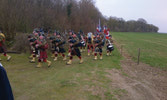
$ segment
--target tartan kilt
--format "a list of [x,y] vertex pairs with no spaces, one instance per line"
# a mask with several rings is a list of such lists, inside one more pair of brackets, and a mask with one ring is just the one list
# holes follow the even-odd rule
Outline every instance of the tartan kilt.
[[71,52],[71,54],[72,56],[77,55],[79,58],[81,55],[79,48],[73,48]]
[[64,48],[59,48],[59,53],[65,53],[66,52]]
[[103,52],[102,47],[96,47],[95,49],[95,53],[96,52],[102,53]]
[[60,53],[65,53],[66,52],[64,48],[62,47],[55,47],[55,50],[53,51]]
[[40,55],[39,59],[44,59],[48,58],[47,53],[46,51],[40,51]]

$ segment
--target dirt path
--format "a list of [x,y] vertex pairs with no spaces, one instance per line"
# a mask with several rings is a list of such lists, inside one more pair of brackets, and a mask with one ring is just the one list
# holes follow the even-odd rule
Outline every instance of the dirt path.
[[[122,70],[117,70],[115,69],[106,71],[112,74],[111,75],[106,77],[108,77],[111,78],[112,82],[111,84],[114,90],[114,88],[119,88],[127,91],[128,92],[121,95],[122,96],[118,95],[117,98],[119,100],[167,100],[167,71],[163,71],[157,68],[152,67],[146,64],[141,63],[138,65],[136,64],[126,52],[123,52],[122,54],[125,59],[121,61]],[[118,48],[120,48],[119,45],[116,44]]]

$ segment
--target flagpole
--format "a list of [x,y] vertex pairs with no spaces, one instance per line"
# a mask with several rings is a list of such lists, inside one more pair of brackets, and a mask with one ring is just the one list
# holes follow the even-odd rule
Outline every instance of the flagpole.
[[99,19],[99,28],[101,26],[100,17]]

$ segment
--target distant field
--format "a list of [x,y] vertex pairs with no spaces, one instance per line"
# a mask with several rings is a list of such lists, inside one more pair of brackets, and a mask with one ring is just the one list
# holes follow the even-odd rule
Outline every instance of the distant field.
[[141,48],[141,61],[155,67],[158,67],[166,70],[167,68],[167,34],[149,33],[141,33],[123,32],[112,32],[113,36],[117,42],[118,43],[121,45],[123,45],[123,48],[132,56],[134,60],[137,60],[138,48]]
[[84,52],[84,63],[82,64],[78,64],[79,62],[78,58],[74,56],[74,60],[72,65],[66,65],[64,61],[63,63],[61,56],[58,62],[53,62],[53,59],[49,58],[52,62],[52,67],[48,69],[46,64],[44,64],[42,68],[36,68],[34,67],[38,64],[36,63],[29,63],[28,54],[12,54],[12,58],[10,62],[7,62],[3,56],[2,57],[2,63],[7,71],[9,79],[10,80],[14,95],[15,99],[16,100],[103,100],[116,100],[115,95],[119,95],[125,92],[125,90],[122,90],[118,88],[116,89],[112,89],[111,82],[112,80],[108,77],[106,77],[111,75],[111,73],[106,72],[114,68],[118,69],[122,68],[120,66],[120,62],[121,58],[119,52],[115,49],[114,53],[113,51],[113,56],[108,57],[104,55],[104,60],[99,60],[95,61],[93,60],[93,56],[89,57]]

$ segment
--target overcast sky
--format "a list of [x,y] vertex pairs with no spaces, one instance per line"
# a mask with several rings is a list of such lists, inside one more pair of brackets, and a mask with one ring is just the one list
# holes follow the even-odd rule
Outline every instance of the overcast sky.
[[144,18],[149,24],[153,24],[159,27],[159,32],[163,32],[167,33],[167,0],[96,0],[96,5],[104,16],[110,16],[122,18],[126,20],[132,20],[130,19],[137,20],[139,18]]

